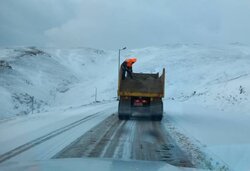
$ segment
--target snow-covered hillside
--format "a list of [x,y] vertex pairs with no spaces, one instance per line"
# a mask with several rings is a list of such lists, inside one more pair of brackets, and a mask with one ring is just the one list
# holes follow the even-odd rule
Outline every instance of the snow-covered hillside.
[[[1,96],[0,103],[1,108],[0,115],[3,118],[15,115],[24,114],[35,113],[46,110],[58,106],[70,106],[86,104],[94,101],[95,88],[97,91],[97,100],[110,100],[115,99],[117,86],[117,52],[92,49],[88,48],[63,49],[43,48],[32,48],[13,48],[9,49],[3,48],[0,51],[0,92]],[[138,58],[138,62],[134,65],[134,72],[160,72],[164,66],[167,73],[166,96],[165,100],[186,103],[190,103],[215,108],[222,111],[248,112],[250,84],[249,68],[250,60],[250,47],[242,45],[231,45],[220,47],[208,47],[200,45],[189,45],[178,44],[174,45],[167,45],[159,47],[150,47],[142,49],[123,51],[121,59],[128,57],[134,56]]]
[[231,110],[236,109],[237,112],[242,111],[243,108],[247,107],[249,97],[250,77],[249,75],[250,71],[249,67],[250,61],[250,47],[240,46],[212,47],[206,47],[198,45],[177,45],[173,46],[169,45],[158,48],[149,48],[133,51],[131,54],[139,57],[139,61],[135,67],[136,71],[149,71],[153,72],[158,71],[163,67],[166,67],[167,76],[166,93],[167,97],[166,100],[173,100],[181,102],[190,102],[201,105],[214,107],[220,110]]
[[[110,89],[109,85],[116,83],[113,79],[115,77],[114,73],[116,68],[112,69],[110,63],[112,56],[102,50],[98,50],[86,48],[72,49],[68,50],[56,49],[40,49],[33,47],[29,48],[0,49],[0,92],[1,96],[0,103],[1,109],[0,114],[1,118],[9,117],[14,115],[18,115],[36,113],[47,110],[52,107],[61,106],[84,104],[94,101],[93,93],[94,95],[96,87],[99,92],[99,88],[105,90]],[[104,99],[111,99],[109,95]],[[109,59],[106,57],[110,56]],[[104,78],[111,77],[108,79]]]

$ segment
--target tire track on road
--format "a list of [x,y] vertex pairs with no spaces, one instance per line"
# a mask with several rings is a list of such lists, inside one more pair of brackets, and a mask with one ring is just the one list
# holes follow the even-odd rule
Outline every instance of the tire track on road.
[[80,137],[52,158],[65,158],[94,157],[107,158],[140,160],[159,161],[164,161],[168,163],[176,166],[189,167],[194,167],[189,158],[179,147],[164,128],[161,122],[152,121],[148,120],[136,120],[134,119],[126,121],[119,121],[117,115],[112,115],[98,125],[94,127],[89,131]]
[[29,142],[17,147],[16,148],[1,155],[0,156],[0,163],[1,163],[26,151],[32,148],[33,147],[38,145],[50,139],[67,131],[79,125],[96,117],[100,115],[100,112],[93,114],[85,117],[77,121],[71,123],[65,126],[55,130],[45,135],[35,139]]

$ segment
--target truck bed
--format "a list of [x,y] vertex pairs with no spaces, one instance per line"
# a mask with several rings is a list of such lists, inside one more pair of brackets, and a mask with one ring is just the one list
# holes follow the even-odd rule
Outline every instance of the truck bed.
[[164,95],[164,87],[165,71],[163,71],[163,73],[159,78],[159,74],[153,74],[137,73],[133,73],[133,79],[129,78],[125,78],[125,80],[120,80],[120,84],[118,92],[119,95],[126,96],[137,96],[156,97],[163,97]]

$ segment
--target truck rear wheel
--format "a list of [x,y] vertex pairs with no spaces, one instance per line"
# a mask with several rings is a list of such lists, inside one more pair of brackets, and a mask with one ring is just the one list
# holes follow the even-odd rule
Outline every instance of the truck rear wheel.
[[122,98],[122,96],[119,102],[118,111],[118,118],[121,120],[129,120],[131,115],[131,98]]
[[151,102],[150,107],[151,119],[155,121],[161,121],[163,117],[163,104],[162,99],[155,99]]
[[151,115],[151,120],[156,121],[161,121],[163,117],[162,115],[157,115],[155,116],[154,114],[152,117]]
[[119,120],[129,120],[130,118],[130,116],[128,115],[118,115]]

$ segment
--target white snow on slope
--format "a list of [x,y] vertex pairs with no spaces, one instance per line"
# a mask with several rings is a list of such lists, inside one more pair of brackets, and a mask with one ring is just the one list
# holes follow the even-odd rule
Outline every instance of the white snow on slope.
[[[1,62],[0,67],[1,72],[0,79],[0,85],[1,101],[1,116],[6,117],[15,114],[24,114],[31,113],[31,97],[34,96],[35,105],[33,106],[37,113],[42,107],[48,106],[52,107],[57,106],[88,103],[94,100],[95,88],[97,89],[99,100],[108,99],[112,99],[116,97],[117,82],[117,52],[99,50],[87,48],[65,49],[56,49],[18,48],[16,49],[0,49],[0,58]],[[249,92],[249,77],[250,51],[248,47],[244,46],[229,45],[222,47],[206,47],[199,45],[168,45],[160,47],[153,47],[123,52],[122,61],[127,56],[136,56],[139,60],[134,66],[134,72],[160,72],[164,66],[167,72],[166,99],[171,99],[183,102],[187,101],[202,105],[215,107],[219,110],[235,111],[248,112]]]
[[[250,90],[250,47],[243,45],[228,45],[224,46],[210,47],[199,45],[189,45],[177,44],[175,45],[167,45],[159,47],[150,47],[141,49],[122,51],[121,61],[127,57],[134,56],[138,58],[138,62],[134,66],[134,72],[161,72],[164,66],[166,69],[166,95],[164,103],[166,114],[176,125],[176,127],[182,128],[189,137],[191,137],[224,161],[234,170],[250,170],[249,160],[250,138],[248,134],[250,118],[249,94]],[[34,96],[33,113],[60,108],[66,108],[89,103],[94,101],[95,88],[97,88],[98,96],[98,100],[114,100],[116,96],[117,84],[117,52],[99,50],[87,48],[65,49],[41,48],[17,48],[13,49],[0,49],[0,93],[1,97],[0,102],[1,109],[0,114],[1,118],[5,118],[13,116],[17,114],[32,114],[32,97]]]
[[[15,115],[19,115],[32,113],[33,108],[35,113],[48,110],[49,107],[85,104],[94,101],[95,86],[98,89],[104,87],[103,92],[109,84],[114,84],[114,80],[110,79],[106,82],[104,78],[108,76],[114,78],[113,74],[105,74],[109,72],[114,73],[108,65],[109,61],[105,59],[108,54],[100,50],[85,48],[70,50],[53,50],[52,56],[50,53],[51,49],[43,50],[35,48],[19,48],[15,49],[0,49],[0,82],[1,106],[0,117],[4,118]],[[109,95],[107,99],[111,99]],[[32,96],[35,99],[32,101]]]

